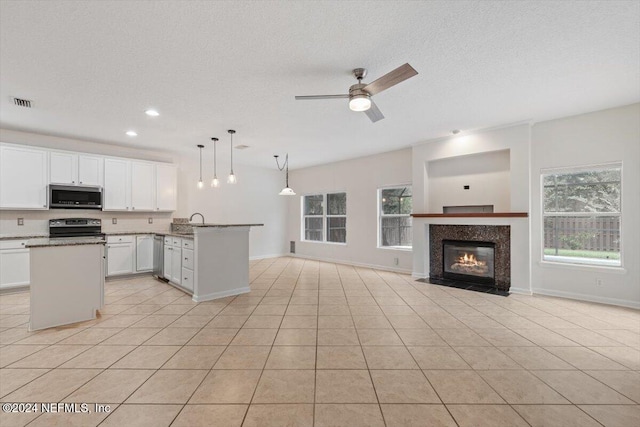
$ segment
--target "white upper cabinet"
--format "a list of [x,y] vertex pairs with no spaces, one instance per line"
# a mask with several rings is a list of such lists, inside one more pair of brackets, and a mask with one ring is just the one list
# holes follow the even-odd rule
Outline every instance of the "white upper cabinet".
[[78,157],[78,182],[80,185],[99,186],[103,186],[103,166],[104,162],[103,157],[80,154]]
[[38,149],[14,146],[2,145],[0,149],[0,209],[48,209],[47,196],[48,170],[47,151]]
[[67,152],[58,152],[52,151],[49,156],[50,172],[50,177],[49,182],[53,184],[64,184],[73,185],[77,184],[78,164],[78,155]]
[[156,164],[156,211],[175,211],[177,206],[177,167],[171,164]]
[[103,157],[65,152],[50,151],[49,160],[49,182],[53,184],[81,185],[94,186],[102,186],[103,182],[102,178],[103,172]]
[[155,207],[155,167],[154,163],[131,161],[131,204],[132,210],[141,211],[153,211]]
[[131,162],[123,159],[114,159],[108,158],[104,160],[104,180],[103,203],[103,210],[118,211],[116,210],[126,211],[130,210],[131,204]]

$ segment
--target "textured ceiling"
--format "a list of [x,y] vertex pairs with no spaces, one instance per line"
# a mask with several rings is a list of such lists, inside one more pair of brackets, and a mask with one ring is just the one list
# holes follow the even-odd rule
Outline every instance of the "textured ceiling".
[[[238,130],[233,144],[246,144],[252,148],[234,153],[239,163],[275,167],[272,154],[288,152],[294,168],[392,150],[448,134],[451,129],[477,129],[526,120],[538,121],[637,102],[640,98],[640,1],[552,1],[313,2],[131,1],[1,1],[0,6],[0,126],[10,128],[146,148],[197,153],[195,145],[215,136],[221,138],[220,154],[229,153],[227,128]],[[294,101],[294,95],[345,93],[352,83],[351,68],[368,67],[370,81],[408,61],[420,74],[374,98],[387,118],[373,125],[364,114],[349,111],[346,100]],[[11,96],[33,99],[35,107],[31,111],[11,105]],[[153,106],[162,116],[151,119],[142,112]],[[133,139],[124,134],[134,128],[140,135]]]

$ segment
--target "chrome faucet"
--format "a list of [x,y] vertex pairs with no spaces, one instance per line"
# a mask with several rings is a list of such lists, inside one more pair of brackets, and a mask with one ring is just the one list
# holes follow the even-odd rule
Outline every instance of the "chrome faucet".
[[200,215],[202,219],[202,223],[203,225],[205,224],[205,220],[203,215],[201,213],[197,212],[193,214],[192,214],[189,219],[189,222],[191,222],[191,220],[192,220],[194,216],[199,215]]

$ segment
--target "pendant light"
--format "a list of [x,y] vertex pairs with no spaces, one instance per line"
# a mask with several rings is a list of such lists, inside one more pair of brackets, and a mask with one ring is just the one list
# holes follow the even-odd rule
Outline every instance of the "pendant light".
[[202,148],[204,148],[204,145],[198,144],[197,147],[199,148],[200,152],[200,171],[199,180],[197,184],[198,189],[202,189],[204,185],[203,183],[202,176]]
[[289,187],[288,178],[288,154],[287,152],[285,159],[285,161],[282,167],[280,167],[278,159],[279,155],[274,155],[277,165],[278,169],[281,171],[286,169],[286,182],[285,180],[286,185],[279,194],[279,195],[284,196],[293,196],[297,194]]
[[219,180],[217,177],[217,157],[216,144],[219,139],[214,137],[210,139],[213,141],[213,154],[214,152],[213,161],[213,171],[214,175],[212,180],[211,183],[211,187],[217,188],[220,184]]
[[227,130],[231,137],[230,140],[230,152],[231,164],[230,173],[227,179],[227,183],[230,184],[235,184],[237,183],[237,179],[234,173],[233,168],[233,135],[237,132],[234,130]]

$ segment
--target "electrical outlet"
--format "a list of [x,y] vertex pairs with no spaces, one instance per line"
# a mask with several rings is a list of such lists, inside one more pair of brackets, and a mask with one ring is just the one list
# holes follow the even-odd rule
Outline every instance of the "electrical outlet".
[[24,218],[17,218],[17,225],[19,226],[23,226],[24,224]]
[[117,218],[112,218],[112,224],[115,224],[113,225],[117,224]]
[[151,217],[148,218],[148,223],[151,224],[153,224],[153,218]]
[[596,286],[602,286],[603,284],[603,280],[600,278],[596,278]]
[[394,265],[398,265],[399,263],[399,258],[395,257],[397,258],[394,258]]

